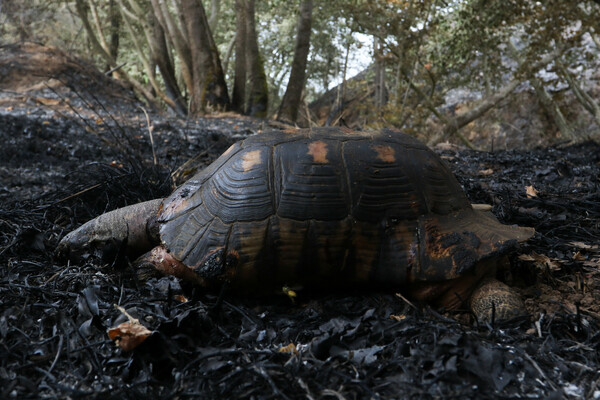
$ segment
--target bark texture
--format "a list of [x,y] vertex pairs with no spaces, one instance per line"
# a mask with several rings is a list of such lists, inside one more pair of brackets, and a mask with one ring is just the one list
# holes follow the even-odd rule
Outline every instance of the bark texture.
[[246,79],[247,75],[246,70],[246,11],[245,0],[236,0],[235,4],[236,10],[236,26],[235,49],[235,72],[232,96],[232,109],[240,113],[245,113]]
[[246,0],[246,59],[247,71],[249,75],[249,90],[246,111],[248,115],[256,117],[266,117],[268,106],[268,89],[264,65],[259,51],[255,20],[255,0]]
[[297,33],[293,60],[288,85],[279,110],[278,119],[296,122],[306,79],[306,70],[309,51],[312,21],[313,0],[303,0],[300,4],[300,10],[298,20]]
[[193,86],[191,90],[191,97],[189,109],[190,114],[195,115],[202,114],[210,110],[225,109],[229,107],[229,98],[217,48],[210,31],[205,11],[200,1],[190,0],[181,0],[181,15],[186,27],[193,69],[192,74]]

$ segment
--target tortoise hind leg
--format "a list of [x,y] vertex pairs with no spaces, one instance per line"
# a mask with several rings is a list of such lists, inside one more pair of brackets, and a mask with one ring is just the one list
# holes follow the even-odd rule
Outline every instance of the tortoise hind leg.
[[511,288],[507,285],[493,278],[485,278],[474,290],[470,298],[470,307],[480,322],[489,322],[506,320],[520,316],[526,315],[525,306],[520,296]]
[[206,282],[190,268],[180,261],[175,258],[164,246],[160,245],[155,247],[135,260],[133,264],[137,271],[138,279],[145,280],[157,275],[172,275],[188,283],[197,284],[201,286],[205,286]]
[[72,260],[79,260],[84,254],[99,250],[103,256],[112,251],[126,241],[128,255],[136,256],[150,249],[158,243],[158,235],[155,228],[155,218],[163,199],[157,199],[136,204],[115,210],[101,215],[94,219],[89,221],[74,231],[66,235],[60,242],[57,248],[57,255],[62,258],[68,258]]

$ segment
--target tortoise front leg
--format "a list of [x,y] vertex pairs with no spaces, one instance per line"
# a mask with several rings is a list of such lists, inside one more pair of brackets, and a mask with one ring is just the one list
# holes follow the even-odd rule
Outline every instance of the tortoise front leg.
[[106,254],[126,241],[128,255],[135,256],[148,251],[159,243],[158,234],[155,228],[155,221],[158,211],[163,199],[156,199],[118,209],[101,215],[94,219],[89,221],[74,231],[66,235],[60,242],[57,248],[57,256],[76,260],[85,254],[95,250],[100,250],[102,254]]

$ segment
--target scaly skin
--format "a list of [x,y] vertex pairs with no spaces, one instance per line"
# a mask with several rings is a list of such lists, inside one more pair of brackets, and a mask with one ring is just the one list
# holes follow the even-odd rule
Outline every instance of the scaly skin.
[[476,287],[471,296],[470,301],[470,308],[480,322],[490,322],[506,320],[526,314],[525,306],[520,296],[511,288],[505,284],[493,278],[486,278]]
[[103,214],[83,225],[74,231],[66,235],[60,242],[57,248],[57,253],[60,257],[78,260],[84,253],[96,250],[104,254],[107,248],[118,246],[127,240],[127,249],[129,254],[135,256],[139,255],[150,250],[159,243],[158,235],[151,226],[158,211],[163,199],[156,199],[146,202],[135,204]]

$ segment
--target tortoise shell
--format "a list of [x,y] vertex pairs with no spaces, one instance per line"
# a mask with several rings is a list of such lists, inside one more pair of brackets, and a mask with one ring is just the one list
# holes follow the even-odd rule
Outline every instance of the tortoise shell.
[[333,286],[354,284],[398,287],[416,281],[441,281],[463,276],[482,259],[503,253],[532,234],[528,229],[501,225],[491,214],[473,210],[461,186],[443,161],[430,149],[412,137],[392,130],[373,132],[350,132],[335,128],[318,128],[256,135],[233,145],[212,164],[189,180],[164,201],[158,216],[162,245],[177,259],[193,270],[208,283],[226,280],[243,292],[285,285]]

